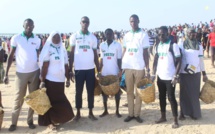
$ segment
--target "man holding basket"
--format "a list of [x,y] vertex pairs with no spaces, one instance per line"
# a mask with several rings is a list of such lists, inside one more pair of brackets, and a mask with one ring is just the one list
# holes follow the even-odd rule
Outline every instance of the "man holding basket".
[[[105,42],[101,43],[100,48],[101,59],[100,62],[100,67],[102,70],[101,74],[102,76],[113,75],[118,75],[120,78],[122,74],[121,71],[121,63],[122,53],[122,49],[120,44],[113,40],[114,36],[114,33],[112,29],[106,29],[105,31],[105,35],[107,40]],[[102,92],[104,108],[104,110],[103,114],[100,115],[100,117],[103,117],[107,115],[108,114],[107,107],[107,102],[108,96],[103,92]],[[119,113],[120,94],[120,89],[119,92],[115,95],[116,107],[116,115],[119,119],[121,116]]]

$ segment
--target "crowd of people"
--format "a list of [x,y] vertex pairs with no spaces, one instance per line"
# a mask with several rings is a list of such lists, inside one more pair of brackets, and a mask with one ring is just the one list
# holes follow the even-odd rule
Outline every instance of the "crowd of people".
[[[201,111],[199,99],[201,77],[204,82],[208,80],[203,61],[205,49],[207,54],[206,56],[210,58],[209,51],[211,49],[211,66],[215,67],[214,63],[215,45],[215,28],[213,19],[210,24],[201,22],[197,25],[191,24],[187,24],[175,26],[163,26],[153,29],[143,29],[139,27],[139,17],[136,15],[132,15],[128,18],[132,30],[116,32],[109,28],[102,32],[96,32],[92,33],[88,31],[90,20],[87,16],[81,17],[81,30],[74,33],[64,34],[54,31],[50,34],[38,35],[33,34],[34,24],[33,19],[26,19],[23,24],[24,30],[22,33],[15,35],[11,38],[0,38],[0,82],[7,84],[9,83],[8,73],[14,58],[16,62],[15,90],[14,103],[12,110],[12,122],[9,131],[16,131],[19,115],[23,102],[23,98],[26,94],[27,86],[29,93],[45,87],[52,106],[45,115],[39,115],[38,122],[39,126],[47,126],[52,130],[56,130],[56,124],[63,123],[73,120],[77,121],[81,118],[82,98],[84,83],[86,83],[87,97],[89,112],[89,119],[93,121],[99,120],[93,115],[94,100],[95,79],[110,75],[115,75],[119,77],[125,74],[125,82],[127,95],[128,111],[128,115],[123,122],[129,122],[134,119],[138,122],[142,124],[141,111],[142,101],[137,92],[137,83],[145,77],[153,81],[157,78],[161,116],[155,123],[161,123],[166,121],[166,94],[170,103],[174,119],[172,128],[179,128],[178,117],[178,104],[175,97],[175,87],[176,83],[180,83],[180,113],[179,120],[184,120],[188,116],[195,120],[201,118]],[[75,115],[73,109],[65,94],[64,89],[70,86],[70,81],[75,82],[75,107],[77,111]],[[27,122],[30,129],[36,128],[33,121],[33,110],[29,107]],[[107,104],[108,96],[102,92],[104,111],[100,116],[101,118],[108,115]],[[122,117],[119,111],[120,99],[120,91],[115,95],[116,107],[116,115],[118,118]],[[153,57],[153,65],[150,70],[149,57]],[[0,94],[0,106],[2,107],[1,92]],[[3,65],[7,60],[5,71]],[[95,75],[95,68],[98,73]]]

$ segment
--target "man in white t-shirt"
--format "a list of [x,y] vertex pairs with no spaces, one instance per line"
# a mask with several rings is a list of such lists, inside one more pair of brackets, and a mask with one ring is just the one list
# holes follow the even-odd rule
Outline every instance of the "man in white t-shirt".
[[[149,76],[149,59],[148,48],[150,47],[148,34],[143,31],[143,30],[139,28],[139,17],[136,15],[132,15],[129,19],[132,30],[125,35],[124,40],[124,45],[122,63],[122,67],[125,71],[126,83],[127,90],[128,108],[129,116],[123,121],[128,122],[132,120],[132,119],[136,119],[137,122],[142,123],[143,121],[140,117],[141,107],[142,101],[138,94],[137,93],[135,85],[145,76],[145,69],[144,71],[145,67],[147,71],[147,75]],[[135,98],[134,95],[134,90],[135,92]],[[135,104],[134,101],[134,97],[135,99]]]
[[[122,74],[121,71],[121,63],[122,53],[122,49],[121,45],[117,42],[113,40],[114,36],[114,33],[112,29],[106,29],[105,34],[106,39],[108,39],[105,42],[101,43],[100,48],[101,57],[100,64],[100,69],[102,70],[101,74],[102,76],[113,75],[118,75],[120,78]],[[116,109],[116,115],[119,119],[121,116],[119,113],[120,94],[120,91],[115,95]],[[104,111],[102,115],[99,116],[102,117],[103,117],[107,115],[108,113],[107,106],[107,102],[108,96],[106,95],[102,92],[104,108]]]
[[[75,100],[76,104],[77,112],[75,119],[77,122],[81,117],[80,110],[82,107],[82,99],[83,87],[86,80],[87,97],[89,111],[89,115],[88,117],[93,121],[98,119],[93,115],[93,111],[92,110],[94,107],[94,98],[95,78],[95,66],[96,64],[97,71],[100,72],[97,53],[97,40],[95,36],[91,33],[88,30],[89,25],[90,21],[88,17],[85,16],[81,18],[81,23],[80,21],[81,26],[81,30],[75,33],[70,37],[71,53],[69,61],[70,61],[70,72],[72,82],[74,76],[75,78],[76,93]],[[75,74],[73,74],[73,63],[74,61],[74,66]]]
[[153,73],[152,77],[153,81],[155,78],[155,74],[157,74],[157,83],[159,91],[159,96],[161,112],[161,118],[155,122],[158,123],[166,122],[166,94],[168,95],[168,99],[171,105],[172,112],[174,117],[174,122],[172,126],[172,128],[178,128],[179,126],[177,116],[178,118],[177,102],[175,98],[175,87],[177,80],[179,76],[179,72],[181,63],[181,57],[180,50],[177,44],[173,44],[169,38],[168,35],[168,28],[165,26],[159,27],[159,31],[158,36],[160,40],[160,42],[157,47],[156,45],[155,52],[156,54],[154,59],[153,68]]
[[[10,55],[9,56],[7,64],[5,76],[4,81],[7,85],[9,81],[8,76],[9,69],[12,63],[14,55],[15,53],[16,59],[16,63],[15,90],[15,100],[12,112],[12,124],[9,129],[9,131],[13,131],[16,130],[18,119],[21,109],[24,100],[23,99],[26,94],[27,86],[28,86],[29,93],[33,92],[39,88],[39,72],[40,74],[38,63],[37,64],[38,58],[38,51],[40,46],[41,40],[35,35],[32,32],[34,28],[34,24],[33,20],[27,18],[24,22],[23,26],[24,28],[24,32],[20,34],[18,34],[12,37],[11,42],[11,46],[12,46]],[[28,113],[27,122],[28,124],[30,129],[34,129],[36,127],[33,123],[33,111],[30,107]]]

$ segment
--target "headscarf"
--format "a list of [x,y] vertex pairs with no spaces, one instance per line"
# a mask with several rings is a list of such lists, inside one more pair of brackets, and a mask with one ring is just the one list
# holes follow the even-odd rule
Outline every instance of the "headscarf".
[[65,74],[65,53],[66,55],[65,51],[66,52],[65,48],[62,44],[62,40],[60,37],[60,41],[59,44],[54,44],[52,41],[53,36],[57,34],[59,34],[59,36],[60,36],[59,32],[55,31],[53,31],[47,39],[45,45],[44,45],[39,57],[39,66],[41,70],[44,62],[45,57],[49,54],[49,52],[51,45],[55,46],[56,47],[60,47],[60,70],[59,70],[61,75],[61,73],[64,74]]
[[[199,44],[200,44],[197,40],[197,39],[191,40],[190,41],[189,36],[184,42],[183,47],[184,45],[184,49],[188,49],[199,50]],[[193,28],[188,28],[187,31],[187,35],[191,32],[195,32],[195,29]]]

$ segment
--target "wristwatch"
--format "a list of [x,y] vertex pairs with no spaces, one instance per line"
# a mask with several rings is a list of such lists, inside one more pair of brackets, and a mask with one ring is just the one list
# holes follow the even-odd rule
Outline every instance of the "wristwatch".
[[178,74],[173,76],[175,77],[173,78],[177,78],[178,80],[179,76]]

